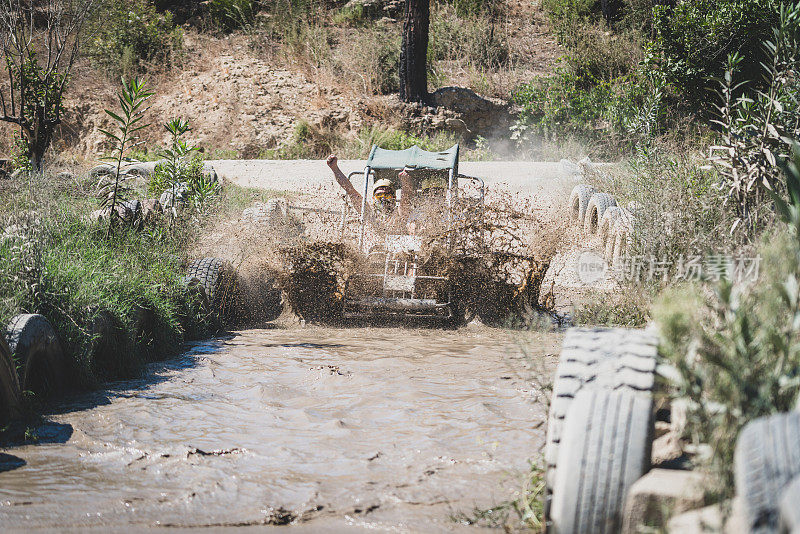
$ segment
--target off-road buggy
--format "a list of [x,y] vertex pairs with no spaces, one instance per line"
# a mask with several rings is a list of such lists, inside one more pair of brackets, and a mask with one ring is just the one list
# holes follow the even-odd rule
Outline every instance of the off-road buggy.
[[[459,148],[457,144],[444,152],[429,152],[414,146],[405,150],[386,150],[373,145],[364,170],[351,173],[348,177],[363,176],[363,201],[358,214],[358,244],[366,259],[357,272],[347,279],[343,297],[343,314],[345,318],[381,317],[441,319],[456,322],[463,321],[467,306],[460,294],[452,272],[453,257],[463,251],[463,244],[468,241],[474,246],[477,235],[467,235],[469,225],[463,223],[468,212],[470,217],[482,211],[485,191],[483,179],[458,174]],[[414,232],[408,230],[404,233],[386,233],[368,238],[370,232],[367,199],[376,180],[385,178],[391,180],[399,188],[398,172],[408,170],[417,193],[415,200],[423,198],[428,202],[428,211],[417,211]],[[346,206],[342,215],[344,223],[347,212]],[[411,209],[421,210],[420,205]]]

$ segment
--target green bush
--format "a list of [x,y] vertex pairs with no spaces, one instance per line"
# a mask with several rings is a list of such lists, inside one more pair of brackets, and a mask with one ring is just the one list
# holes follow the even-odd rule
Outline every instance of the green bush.
[[29,155],[28,143],[25,138],[19,135],[15,135],[12,142],[10,158],[11,170],[14,171],[28,172],[29,173],[33,171],[33,167]]
[[610,83],[600,81],[587,87],[582,84],[583,80],[569,70],[562,67],[557,69],[554,76],[540,79],[520,87],[512,95],[513,102],[521,107],[518,119],[522,125],[532,125],[539,131],[548,136],[566,133],[574,133],[595,128],[604,115],[604,111],[612,95],[612,87]]
[[669,83],[674,84],[679,94],[693,105],[701,109],[707,104],[712,86],[708,78],[720,76],[724,70],[728,55],[737,52],[742,55],[741,74],[743,79],[758,82],[761,71],[760,62],[764,60],[761,43],[773,36],[773,28],[778,26],[780,2],[773,0],[694,0],[687,2],[678,2],[674,7],[656,6],[653,11],[656,36],[648,61],[664,72]]
[[[183,224],[172,229],[157,228],[141,231],[121,228],[107,238],[101,226],[89,221],[86,215],[91,208],[92,184],[88,181],[66,187],[52,176],[32,175],[6,189],[0,217],[21,228],[18,237],[0,240],[0,323],[5,324],[17,313],[41,313],[51,322],[63,341],[79,386],[93,386],[103,379],[130,375],[137,371],[141,362],[174,353],[183,339],[199,335],[202,328],[198,308],[189,300],[180,283],[188,253],[198,234],[196,226]],[[123,335],[119,341],[118,356],[111,366],[99,366],[92,360],[91,339],[88,330],[95,308],[108,310],[122,327]],[[156,318],[152,336],[138,336],[135,327],[138,314],[142,308],[153,311]]]
[[173,183],[186,182],[191,188],[191,184],[199,182],[203,175],[204,160],[201,154],[194,153],[185,164],[178,167],[177,176],[172,176],[164,164],[160,163],[156,165],[150,179],[148,186],[148,194],[156,197],[171,187]]
[[800,389],[800,149],[796,149],[794,162],[786,169],[792,201],[790,206],[778,200],[778,209],[788,224],[766,235],[756,257],[761,257],[756,283],[737,283],[724,279],[717,285],[712,295],[697,290],[685,289],[665,294],[655,311],[662,337],[661,351],[675,364],[679,394],[690,401],[688,436],[695,442],[709,445],[713,452],[711,463],[717,476],[717,488],[723,498],[733,494],[733,453],[738,432],[747,422],[762,416],[794,409]]
[[103,9],[98,10],[102,17],[94,22],[93,38],[90,40],[88,50],[100,67],[113,76],[122,76],[130,78],[154,64],[170,65],[176,53],[182,48],[183,40],[182,30],[175,26],[170,12],[158,13],[153,5],[146,0],[132,0],[125,2],[106,0]]
[[228,32],[238,29],[250,27],[254,23],[256,11],[254,0],[210,0],[207,6],[208,12],[212,21],[220,30]]

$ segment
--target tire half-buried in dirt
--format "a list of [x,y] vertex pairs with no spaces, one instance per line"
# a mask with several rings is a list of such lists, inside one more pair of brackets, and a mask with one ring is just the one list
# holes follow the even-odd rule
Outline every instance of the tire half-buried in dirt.
[[606,533],[610,534],[619,532],[622,525],[621,517],[627,493],[632,484],[648,471],[650,465],[653,419],[652,398],[625,391],[615,391],[600,389],[586,389],[578,393],[568,412],[564,429],[564,442],[559,452],[559,468],[556,474],[551,512],[553,531],[559,534]]
[[237,308],[240,298],[239,283],[236,271],[228,262],[220,258],[206,257],[192,262],[188,267],[185,281],[190,282],[195,278],[198,284],[204,291],[209,308],[207,312],[223,326],[236,322]]
[[18,378],[11,352],[7,344],[4,336],[0,336],[0,425],[3,425],[16,415],[19,406],[20,392],[20,387]]
[[44,316],[36,314],[20,314],[11,319],[6,331],[6,340],[15,360],[19,370],[19,379],[23,391],[31,391],[39,397],[47,397],[62,391],[66,378],[66,362],[64,353],[55,331]]
[[567,414],[579,391],[589,388],[624,391],[650,398],[655,384],[658,338],[651,331],[614,328],[570,328],[566,334],[553,386],[553,393],[549,411],[544,456],[546,469],[545,514],[549,515],[549,507],[561,456],[560,451]]

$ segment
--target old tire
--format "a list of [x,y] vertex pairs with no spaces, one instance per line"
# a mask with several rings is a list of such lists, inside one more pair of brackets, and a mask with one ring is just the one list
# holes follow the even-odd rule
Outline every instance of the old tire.
[[561,534],[602,533],[618,533],[622,525],[622,513],[628,491],[632,484],[649,470],[653,429],[653,397],[625,391],[614,391],[602,389],[587,389],[578,393],[570,408],[564,429],[564,443],[559,452],[560,468],[556,474],[551,511],[552,531]]
[[590,199],[596,190],[592,186],[584,184],[579,184],[573,188],[569,199],[570,213],[570,221],[580,227],[583,227],[586,210]]
[[619,219],[623,212],[622,208],[615,206],[611,206],[604,212],[599,226],[598,233],[602,246],[606,247],[608,239],[612,236],[613,226],[617,219]]
[[20,394],[20,387],[17,373],[10,349],[7,344],[4,336],[0,336],[0,425],[4,425],[11,419],[17,415],[19,406]]
[[240,301],[238,277],[236,272],[230,264],[221,258],[206,257],[192,262],[188,268],[185,280],[197,279],[197,284],[202,288],[207,299],[207,312],[224,325],[229,324],[236,320],[236,311]]
[[90,352],[90,365],[93,373],[101,378],[114,379],[125,375],[125,371],[129,370],[132,363],[123,350],[126,344],[124,330],[118,319],[109,311],[98,307],[90,307],[88,311],[90,319],[88,326],[88,331],[91,337]]
[[23,391],[31,391],[40,398],[48,397],[62,391],[66,380],[66,365],[65,356],[55,331],[44,316],[36,314],[20,314],[11,319],[6,331],[6,339],[17,365],[20,385]]
[[618,263],[620,258],[625,257],[628,253],[628,248],[630,244],[630,232],[627,226],[620,226],[614,234],[614,248],[611,254],[611,263],[614,264]]
[[800,534],[800,509],[797,504],[800,503],[800,476],[796,476],[792,480],[783,490],[780,502],[780,527],[779,532],[787,534]]
[[593,235],[599,231],[600,224],[605,213],[608,208],[616,206],[616,201],[610,194],[596,192],[591,197],[587,206],[584,221],[584,230],[586,234]]
[[800,413],[790,412],[760,418],[750,422],[740,431],[736,446],[734,458],[736,491],[741,500],[746,531],[754,533],[771,533],[777,530],[779,522],[779,503],[784,489],[792,478],[800,474]]
[[567,414],[577,394],[584,389],[596,388],[628,392],[650,397],[654,388],[658,340],[656,335],[649,331],[617,328],[571,328],[566,333],[555,377],[548,421],[544,454],[546,473],[545,509],[547,514],[558,470],[559,452]]
[[630,213],[623,209],[614,222],[606,239],[604,254],[607,261],[613,264],[617,262],[619,258],[627,254],[631,236],[633,229],[633,219]]

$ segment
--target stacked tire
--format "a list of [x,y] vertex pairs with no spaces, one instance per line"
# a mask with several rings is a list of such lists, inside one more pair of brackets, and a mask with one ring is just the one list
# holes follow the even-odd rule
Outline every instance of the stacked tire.
[[739,497],[746,532],[760,534],[777,532],[800,533],[800,513],[797,508],[800,503],[800,412],[776,414],[751,421],[740,431],[734,456],[736,493]]
[[20,387],[17,373],[11,351],[5,339],[5,336],[0,336],[0,425],[4,425],[18,414],[20,395]]
[[556,376],[548,421],[545,452],[546,474],[546,493],[545,516],[552,531],[563,533],[598,532],[618,532],[622,525],[621,516],[628,490],[632,484],[649,470],[651,445],[653,436],[653,393],[657,360],[657,338],[652,332],[638,330],[573,328],[567,331]]
[[629,239],[633,231],[633,210],[620,207],[612,195],[598,191],[592,186],[585,184],[579,184],[573,188],[569,199],[570,215],[571,222],[582,230],[588,236],[598,235],[607,261],[614,262],[627,253]]

